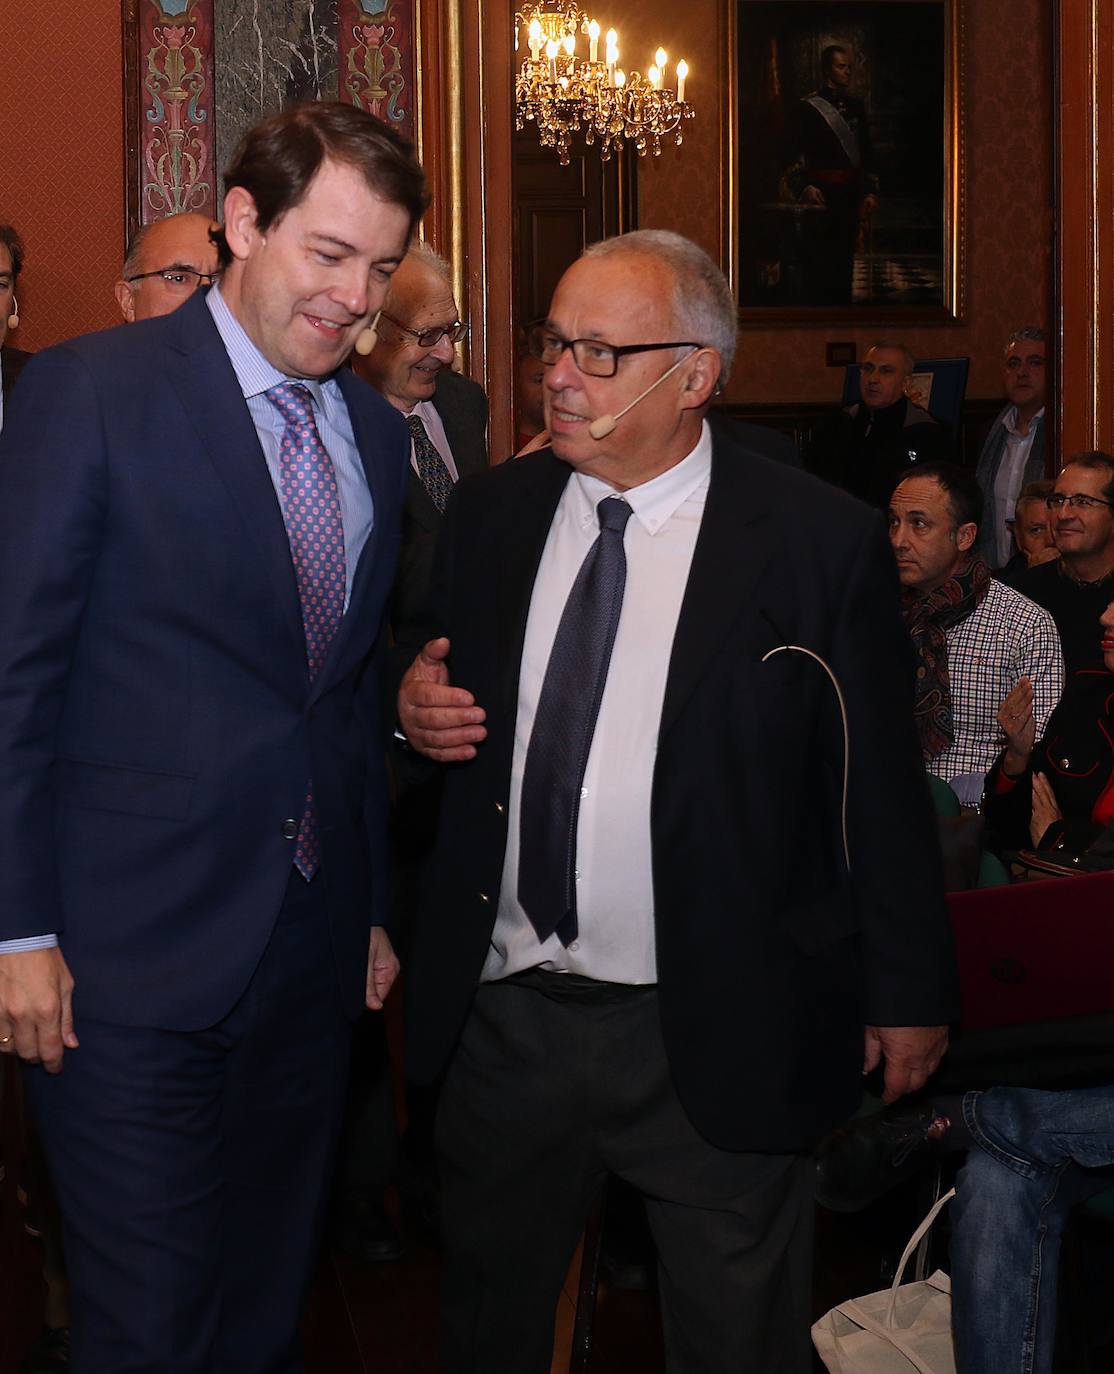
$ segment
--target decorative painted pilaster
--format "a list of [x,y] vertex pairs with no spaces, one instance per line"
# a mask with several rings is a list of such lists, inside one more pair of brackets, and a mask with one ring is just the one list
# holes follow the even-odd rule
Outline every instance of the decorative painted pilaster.
[[338,0],[339,98],[348,100],[382,119],[412,141],[415,136],[415,21],[413,0]]
[[139,222],[148,223],[179,212],[192,211],[215,216],[217,200],[216,174],[213,165],[214,127],[213,72],[213,0],[140,0],[138,16],[138,58],[140,137],[139,162],[140,195]]

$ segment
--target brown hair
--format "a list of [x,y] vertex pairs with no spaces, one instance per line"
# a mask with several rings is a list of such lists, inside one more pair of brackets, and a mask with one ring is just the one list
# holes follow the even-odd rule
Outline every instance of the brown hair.
[[13,226],[6,224],[0,224],[0,245],[7,247],[11,259],[13,283],[17,280],[22,269],[24,257],[24,245],[17,230]]
[[[411,233],[429,204],[424,172],[409,143],[386,124],[356,106],[335,100],[295,104],[253,126],[243,137],[224,176],[226,190],[239,186],[248,191],[256,204],[258,229],[265,232],[304,199],[314,178],[326,160],[346,164],[360,171],[374,194],[404,209],[409,216]],[[223,266],[231,256],[222,235],[218,245]]]

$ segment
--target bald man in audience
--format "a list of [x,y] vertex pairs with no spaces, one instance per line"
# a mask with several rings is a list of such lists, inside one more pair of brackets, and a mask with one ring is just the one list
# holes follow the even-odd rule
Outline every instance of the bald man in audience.
[[120,279],[115,284],[115,296],[126,323],[170,314],[195,292],[199,284],[209,285],[218,278],[220,270],[217,248],[212,236],[221,227],[209,217],[194,213],[179,213],[141,228],[131,242]]

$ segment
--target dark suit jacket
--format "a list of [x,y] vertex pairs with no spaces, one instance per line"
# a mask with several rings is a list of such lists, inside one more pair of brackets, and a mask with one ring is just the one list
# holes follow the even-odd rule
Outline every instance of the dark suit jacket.
[[[412,637],[408,629],[422,614],[429,582],[437,533],[442,519],[421,480],[410,465],[403,517],[402,545],[392,599],[392,623],[399,641],[409,643]],[[433,402],[444,427],[460,478],[485,470],[488,464],[486,433],[488,410],[486,395],[478,384],[458,374],[442,369],[437,378]]]
[[28,352],[5,345],[0,348],[0,373],[2,377],[3,398],[6,404],[11,395],[16,382],[19,378],[27,362],[33,355]]
[[[674,642],[659,736],[651,809],[660,1005],[666,1046],[679,1096],[697,1130],[723,1148],[783,1151],[805,1148],[860,1101],[863,1024],[945,1024],[957,1010],[935,827],[912,721],[912,656],[899,613],[894,562],[878,516],[845,495],[753,452],[716,429],[711,486]],[[537,565],[570,469],[546,450],[459,485],[448,506],[434,585],[440,631],[452,637],[451,680],[471,691],[487,712],[489,735],[473,761],[447,769],[441,824],[408,973],[410,1070],[419,1079],[435,1076],[452,1053],[487,953],[501,882],[521,649]],[[849,809],[852,872],[846,875],[839,838],[842,732],[835,696],[825,672],[801,654],[762,655],[785,642],[809,647],[829,660],[847,697],[852,757]]]
[[374,527],[357,570],[348,611],[317,681],[309,683],[298,593],[280,506],[228,356],[200,294],[172,315],[83,338],[39,354],[25,370],[0,442],[0,939],[60,930],[81,1014],[117,1022],[188,1030],[211,1025],[236,1003],[266,946],[290,873],[294,849],[283,822],[300,817],[311,776],[318,808],[322,861],[343,1003],[353,1016],[362,1006],[369,924],[384,908],[382,739],[363,723],[381,718],[373,674],[364,672],[382,620],[395,566],[408,439],[399,414],[346,370],[338,374],[374,501]]

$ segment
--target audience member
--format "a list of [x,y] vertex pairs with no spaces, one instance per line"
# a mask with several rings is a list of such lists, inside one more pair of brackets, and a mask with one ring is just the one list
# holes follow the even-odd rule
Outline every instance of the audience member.
[[[870,512],[749,447],[704,417],[736,349],[736,306],[723,275],[699,248],[674,233],[640,232],[594,245],[562,276],[551,305],[542,352],[551,447],[461,484],[448,511],[434,579],[437,631],[402,682],[399,717],[414,747],[449,766],[439,834],[408,974],[407,1052],[416,1077],[435,1078],[450,1060],[438,1120],[443,1182],[445,1368],[540,1374],[550,1368],[555,1304],[593,1194],[608,1170],[644,1191],[657,1245],[668,1367],[787,1374],[808,1370],[813,1142],[859,1103],[863,1065],[885,1062],[887,1101],[921,1084],[941,1056],[954,1007],[951,962],[931,814],[907,703],[910,666],[889,553]],[[829,676],[805,653],[780,651],[788,642],[824,657],[840,681],[851,729],[849,824],[853,886],[839,838],[844,737]]]
[[10,225],[0,224],[0,430],[3,426],[5,406],[30,354],[8,344],[7,339],[9,333],[18,327],[19,317],[16,290],[24,259],[24,247],[18,232]]
[[953,465],[939,463],[908,470],[894,492],[890,503],[890,536],[904,593],[904,614],[919,660],[915,693],[915,715],[926,765],[932,774],[950,783],[963,803],[976,806],[982,794],[985,777],[1002,747],[1003,737],[997,714],[1000,705],[1023,677],[1033,685],[1033,715],[1042,733],[1062,690],[1063,666],[1059,641],[1051,616],[1014,590],[992,578],[984,562],[974,553],[981,514],[981,491],[972,474]]
[[1038,744],[1030,683],[1023,679],[1002,704],[998,719],[1006,738],[1006,747],[988,777],[986,800],[987,829],[994,849],[1063,848],[1076,854],[1086,847],[1114,817],[1114,600],[1093,628],[1101,649],[1102,667],[1078,669],[1068,676],[1063,694]]
[[1000,580],[1015,586],[1018,580],[1028,568],[1058,559],[1060,555],[1054,541],[1047,498],[1055,486],[1051,480],[1042,479],[1028,484],[1023,488],[1015,506],[1014,517],[1007,523],[1016,546],[1016,551],[1008,563],[997,575]]
[[1070,458],[1056,478],[1053,491],[1047,498],[1054,541],[1060,554],[1059,560],[1034,566],[1017,578],[1017,589],[1050,612],[1058,628],[1068,674],[1085,667],[1101,668],[1102,662],[1095,625],[1114,595],[1114,456],[1096,450]]
[[1011,336],[1005,348],[1003,379],[1008,402],[995,421],[982,448],[976,474],[983,495],[984,516],[977,553],[992,570],[1006,567],[1014,552],[1013,536],[1009,526],[1019,494],[1026,485],[1045,478],[1045,416],[1046,336],[1042,330],[1028,325]]
[[1012,1368],[1030,1374],[1052,1374],[1057,1317],[1059,1262],[1063,1233],[1072,1207],[1110,1187],[1114,1152],[1114,1085],[1055,1092],[1003,1087],[967,1093],[939,1143],[945,1148],[968,1147],[952,1209],[951,1267],[955,1353],[958,1374],[999,1374]]
[[812,471],[884,511],[900,474],[911,465],[951,458],[951,441],[942,426],[905,394],[914,366],[913,355],[900,343],[879,341],[868,351],[859,369],[861,401],[847,408],[820,430],[809,451],[806,466]]
[[183,304],[202,284],[209,285],[220,276],[220,264],[217,242],[220,226],[206,216],[185,211],[154,222],[141,228],[133,238],[119,279],[115,285],[115,296],[125,323],[169,314]]
[[857,1211],[920,1169],[928,1158],[942,1151],[966,1151],[951,1211],[950,1266],[956,1374],[1000,1374],[1006,1370],[1052,1374],[1058,1300],[1058,1272],[1062,1238],[1071,1207],[1110,1187],[1114,1152],[1114,1087],[1104,1085],[1059,1092],[1005,1086],[947,1096],[935,1095],[914,1109],[900,1107],[855,1120],[827,1140],[817,1159],[817,1198],[836,1211]]
[[380,304],[426,201],[422,170],[394,131],[348,103],[297,104],[248,130],[225,179],[226,268],[220,283],[171,314],[54,347],[28,364],[0,444],[0,874],[0,1051],[18,1055],[65,1218],[76,1370],[272,1371],[299,1368],[298,1328],[343,1101],[352,1022],[364,1004],[380,1007],[398,969],[383,922],[385,798],[376,675],[366,671],[387,606],[404,491],[407,435],[395,411],[340,366]]

